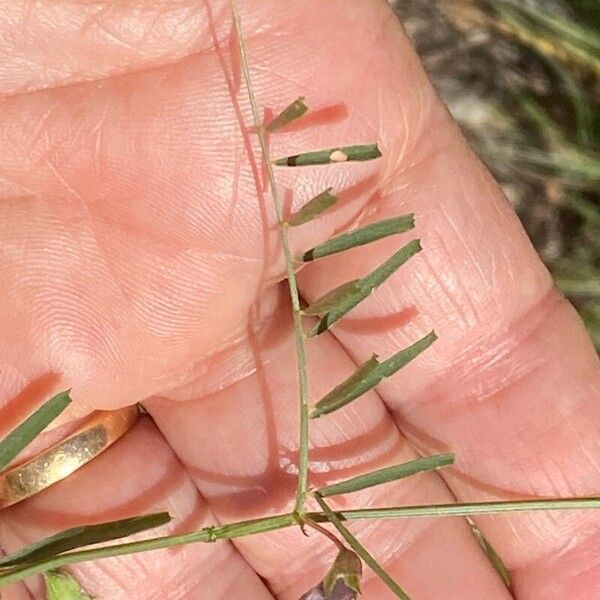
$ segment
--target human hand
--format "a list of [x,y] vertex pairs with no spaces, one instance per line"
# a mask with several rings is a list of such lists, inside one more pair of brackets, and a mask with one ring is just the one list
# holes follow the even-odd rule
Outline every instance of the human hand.
[[[176,517],[165,533],[289,510],[293,501],[298,434],[295,359],[277,231],[269,197],[255,186],[262,170],[241,129],[250,116],[232,41],[229,5],[226,1],[85,4],[69,1],[41,6],[18,0],[0,9],[2,55],[0,115],[1,275],[5,294],[0,313],[0,421],[5,429],[55,390],[73,387],[74,419],[96,408],[116,408],[142,400],[157,424],[146,418],[109,451],[56,486],[1,513],[0,542],[7,552],[65,527],[167,509]],[[329,185],[340,191],[340,207],[291,233],[295,250],[306,249],[351,225],[415,211],[424,250],[330,333],[309,341],[311,397],[317,400],[375,351],[385,358],[435,327],[440,339],[426,354],[347,409],[311,424],[311,481],[316,485],[448,448],[458,455],[453,469],[355,494],[351,505],[375,506],[594,494],[598,492],[598,438],[600,379],[597,358],[572,308],[559,296],[497,185],[469,149],[432,90],[415,55],[385,1],[244,2],[243,15],[252,71],[261,104],[276,111],[301,94],[316,114],[294,129],[271,137],[273,156],[351,143],[378,142],[384,158],[371,163],[277,171],[278,181],[293,191],[294,208]],[[97,598],[294,599],[320,579],[335,550],[318,536],[289,529],[264,536],[74,565],[71,572]],[[512,572],[516,598],[598,598],[599,520],[588,512],[487,516],[476,521]],[[462,520],[375,521],[351,527],[414,598],[511,598]],[[307,301],[374,268],[398,248],[397,237],[304,267],[298,278]],[[12,586],[12,598],[43,597],[40,581],[32,581],[28,589]],[[364,597],[382,599],[389,593],[367,573]]]

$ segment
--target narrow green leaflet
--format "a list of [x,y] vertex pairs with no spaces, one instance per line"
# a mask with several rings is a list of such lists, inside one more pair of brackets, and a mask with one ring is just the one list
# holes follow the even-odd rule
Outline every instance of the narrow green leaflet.
[[318,165],[343,162],[352,161],[366,161],[376,159],[382,156],[377,144],[370,144],[366,145],[356,145],[309,152],[276,159],[273,163],[278,166],[301,166]]
[[381,364],[377,359],[377,355],[373,355],[370,359],[358,368],[352,375],[337,386],[322,398],[316,405],[310,416],[312,418],[317,418],[323,415],[336,411],[374,387],[381,379],[377,371]]
[[336,203],[337,197],[331,193],[333,188],[327,188],[308,202],[287,221],[290,226],[297,226],[309,222]]
[[71,400],[69,395],[70,391],[64,391],[57,394],[45,403],[14,430],[7,435],[0,443],[0,471],[7,465],[28,445],[70,404]]
[[394,355],[382,363],[379,370],[383,377],[386,378],[394,374],[400,369],[410,362],[430,346],[437,340],[437,336],[434,331],[432,331],[423,338],[412,345]]
[[305,316],[322,316],[335,309],[343,301],[350,296],[360,295],[363,291],[359,280],[354,280],[345,283],[326,294],[306,308],[301,311]]
[[420,473],[432,471],[453,464],[455,459],[454,454],[448,453],[418,459],[405,463],[385,468],[352,478],[348,480],[328,486],[318,490],[318,494],[322,497],[326,497],[350,493],[411,476]]
[[63,531],[28,546],[12,554],[0,559],[0,570],[45,559],[73,549],[125,537],[135,533],[157,527],[169,522],[171,518],[169,514],[165,512],[151,514],[93,525],[76,527]]
[[46,588],[46,600],[93,600],[92,597],[85,592],[75,578],[67,572],[60,570],[52,570],[44,573],[44,577]]
[[348,544],[356,553],[380,578],[385,584],[396,596],[402,600],[410,600],[410,598],[400,587],[387,572],[343,524],[338,516],[317,493],[315,497],[327,519],[338,531]]
[[433,330],[426,336],[412,345],[402,350],[380,364],[375,355],[365,363],[347,379],[333,389],[318,402],[310,415],[311,418],[317,418],[335,411],[345,406],[366,392],[373,388],[383,379],[392,375],[415,358],[431,345],[438,338]]
[[415,223],[414,214],[410,214],[380,221],[348,233],[337,236],[313,248],[302,255],[301,260],[307,262],[321,258],[356,247],[368,244],[388,236],[405,232],[414,228]]
[[402,265],[410,258],[422,250],[420,240],[413,240],[402,248],[384,263],[370,274],[362,279],[363,285],[365,285],[370,292],[382,283],[388,278]]
[[486,538],[482,535],[482,542],[484,550],[493,566],[500,576],[507,587],[507,588],[511,589],[512,583],[510,574],[500,556]]
[[512,583],[510,574],[504,563],[499,555],[483,534],[479,528],[470,517],[465,518],[469,524],[474,535],[481,547],[484,551],[494,568],[500,576],[507,588],[511,590]]
[[299,97],[268,123],[265,127],[266,130],[271,133],[282,128],[301,117],[308,111],[308,107],[304,102],[304,97]]
[[[420,240],[413,240],[403,247],[373,272],[362,279],[358,280],[357,287],[349,287],[345,296],[340,296],[338,305],[332,308],[323,317],[308,333],[308,337],[313,337],[326,331],[336,322],[366,298],[380,285],[413,256],[421,251]],[[311,314],[312,310],[311,305],[305,310],[305,314]],[[326,296],[317,300],[313,304],[320,304]]]

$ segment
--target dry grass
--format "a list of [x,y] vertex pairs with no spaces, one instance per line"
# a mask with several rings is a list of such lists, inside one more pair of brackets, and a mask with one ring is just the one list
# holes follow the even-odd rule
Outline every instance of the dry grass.
[[396,0],[395,6],[437,88],[478,152],[502,183],[539,252],[553,273],[558,284],[578,308],[596,345],[600,349],[600,13],[596,0]]

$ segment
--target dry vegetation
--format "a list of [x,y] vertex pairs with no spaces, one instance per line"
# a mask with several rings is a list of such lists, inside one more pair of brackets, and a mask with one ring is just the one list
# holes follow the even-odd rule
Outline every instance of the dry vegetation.
[[578,308],[596,345],[600,349],[600,9],[596,0],[396,0],[395,6],[436,86],[476,149],[505,187],[534,243],[553,273],[558,284]]

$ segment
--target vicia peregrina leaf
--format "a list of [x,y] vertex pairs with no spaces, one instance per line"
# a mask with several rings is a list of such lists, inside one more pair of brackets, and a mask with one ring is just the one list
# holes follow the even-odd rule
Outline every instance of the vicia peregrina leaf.
[[129,518],[100,524],[76,527],[65,530],[26,547],[12,554],[0,559],[0,570],[18,565],[30,563],[58,555],[67,551],[77,548],[121,538],[143,531],[163,525],[171,520],[170,514],[164,512]]
[[422,248],[419,240],[413,240],[407,244],[385,262],[371,273],[362,279],[362,283],[370,292],[382,283],[388,278],[402,265],[411,257],[421,251]]
[[483,548],[490,561],[508,589],[512,589],[512,583],[510,574],[501,557],[487,539],[482,534],[481,540]]
[[14,430],[7,435],[0,443],[0,470],[6,466],[50,424],[70,403],[69,391],[64,391],[57,394],[45,403]]
[[395,595],[402,600],[410,600],[410,598],[400,587],[387,572],[356,538],[344,525],[338,516],[328,505],[320,495],[316,492],[315,497],[322,510],[325,514],[328,520],[338,531],[348,544],[356,553],[380,578]]
[[317,316],[321,317],[326,314],[335,309],[348,298],[362,294],[363,289],[361,286],[361,281],[357,279],[347,282],[332,290],[301,311],[306,316]]
[[485,537],[479,528],[470,517],[466,519],[470,526],[475,537],[488,558],[492,565],[499,575],[508,589],[511,589],[512,583],[510,574],[502,559],[490,543]]
[[[313,328],[306,335],[313,337],[326,331],[337,321],[345,315],[367,297],[402,265],[421,250],[420,240],[413,240],[407,244],[393,255],[383,264],[368,275],[347,288],[339,287],[334,291],[345,290],[345,294],[338,293],[339,303],[331,308]],[[315,311],[314,306],[322,304],[325,298],[331,299],[331,291],[325,296],[318,299],[303,312],[307,314],[320,314]]]
[[380,364],[375,355],[360,367],[347,379],[337,386],[322,398],[316,405],[309,417],[316,418],[338,410],[376,386],[381,380],[392,375],[415,358],[431,345],[438,338],[433,331],[426,336],[412,345],[402,350]]
[[304,102],[304,97],[300,97],[290,104],[280,113],[269,122],[265,127],[266,130],[271,133],[284,127],[304,115],[307,111],[308,107]]
[[66,571],[58,570],[52,570],[44,573],[44,577],[46,588],[46,600],[92,600],[92,597],[87,594],[73,576]]
[[313,198],[308,202],[287,221],[290,226],[297,226],[309,222],[336,203],[337,197],[331,193],[333,188],[328,188]]
[[453,464],[455,458],[453,454],[450,453],[421,458],[408,462],[392,466],[358,476],[345,481],[327,486],[317,491],[321,497],[325,497],[351,493],[378,485],[401,479],[420,473],[432,471],[445,466]]
[[340,235],[329,240],[304,253],[300,259],[304,262],[308,262],[356,247],[368,244],[375,241],[391,235],[402,233],[414,228],[415,222],[413,213],[405,216],[396,217],[380,221],[355,230],[351,232]]
[[377,144],[370,144],[366,145],[356,145],[309,152],[290,156],[274,160],[274,165],[281,166],[303,166],[327,164],[334,163],[352,161],[366,161],[378,158],[382,156]]
[[374,355],[362,365],[349,377],[324,396],[316,405],[310,417],[315,418],[336,411],[374,387],[382,378],[376,370],[382,365],[378,360],[377,355]]
[[400,369],[406,365],[419,355],[437,340],[437,334],[432,330],[430,333],[412,345],[397,353],[383,362],[379,368],[379,372],[385,378],[389,377],[394,374]]

